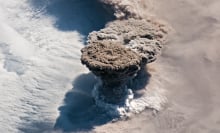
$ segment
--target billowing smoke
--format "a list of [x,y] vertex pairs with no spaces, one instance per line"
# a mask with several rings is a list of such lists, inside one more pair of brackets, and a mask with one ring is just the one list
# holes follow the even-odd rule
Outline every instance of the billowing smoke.
[[154,23],[150,20],[141,19],[137,19],[129,18],[131,19],[119,20],[113,21],[106,25],[106,28],[102,29],[99,31],[95,31],[89,34],[88,39],[88,44],[94,44],[99,43],[104,41],[108,41],[113,42],[124,45],[129,48],[140,54],[143,59],[143,62],[148,63],[155,61],[158,54],[159,56],[161,49],[167,38],[168,31],[167,27],[163,24],[158,23]]
[[[167,39],[169,29],[166,24],[162,23],[162,22],[147,16],[141,9],[141,0],[98,0],[108,9],[113,12],[117,19],[107,24],[103,30],[91,32],[88,37],[87,46],[81,50],[82,54],[81,61],[85,65],[101,80],[94,88],[93,94],[95,98],[97,105],[103,108],[112,115],[121,117],[128,116],[132,113],[138,113],[142,111],[146,108],[152,108],[156,110],[160,110],[165,98],[160,95],[160,93],[147,91],[147,94],[139,98],[134,99],[134,91],[133,84],[139,84],[142,79],[148,77],[139,76],[146,72],[146,64],[150,63],[156,60],[158,55],[160,55],[163,46]],[[142,89],[147,89],[145,85]],[[153,93],[153,98],[149,94]]]
[[116,17],[116,18],[120,19],[129,18],[142,18],[142,14],[143,15],[140,11],[139,6],[139,4],[141,0],[98,0],[101,2],[105,4],[110,8],[112,9],[114,14]]

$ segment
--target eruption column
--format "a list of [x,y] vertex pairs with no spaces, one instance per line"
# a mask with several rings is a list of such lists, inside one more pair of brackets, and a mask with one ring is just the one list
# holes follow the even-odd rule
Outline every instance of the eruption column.
[[97,76],[101,78],[101,84],[98,89],[99,91],[99,98],[105,102],[107,103],[114,104],[121,104],[125,103],[126,96],[128,92],[128,90],[126,86],[126,82],[130,79],[134,77],[139,70],[140,70],[141,58],[137,53],[126,47],[120,44],[118,44],[113,42],[105,41],[101,42],[98,42],[87,46],[81,50],[82,52],[82,57],[81,59],[82,63],[86,65],[89,69],[91,71]]
[[[164,43],[166,42],[168,34],[171,28],[164,23],[145,14],[145,7],[142,11],[142,0],[99,0],[106,8],[109,11],[115,15],[116,19],[106,24],[105,28],[98,31],[91,32],[88,37],[87,46],[81,50],[82,54],[81,59],[82,64],[86,65],[97,77],[99,77],[101,82],[94,87],[94,96],[97,105],[105,109],[110,114],[121,116],[128,116],[127,114],[131,112],[141,112],[147,107],[159,110],[164,100],[161,98],[160,93],[155,94],[153,90],[148,91],[143,97],[137,98],[133,98],[132,88],[128,88],[127,85],[132,87],[135,82],[141,81],[140,77],[146,72],[146,64],[154,62],[160,54]],[[154,101],[151,99],[157,99]]]

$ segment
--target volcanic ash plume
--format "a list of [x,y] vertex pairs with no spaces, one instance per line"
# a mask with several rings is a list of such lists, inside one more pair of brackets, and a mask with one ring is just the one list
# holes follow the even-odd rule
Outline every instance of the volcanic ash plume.
[[[152,108],[156,110],[160,110],[165,98],[164,99],[156,88],[152,92],[149,88],[141,98],[134,98],[134,90],[133,86],[146,77],[140,76],[146,73],[146,64],[155,61],[160,53],[164,43],[166,42],[169,29],[166,25],[154,19],[144,18],[144,14],[140,10],[141,0],[100,0],[108,9],[112,10],[117,19],[107,24],[105,28],[98,31],[91,32],[88,37],[87,46],[81,50],[82,54],[81,60],[82,64],[86,65],[100,80],[94,88],[93,94],[96,101],[97,105],[103,108],[112,115],[121,117],[126,116],[130,113],[138,113],[142,111],[146,108]],[[146,89],[146,86],[142,88]]]
[[88,44],[90,45],[105,41],[115,42],[116,43],[124,45],[129,48],[140,54],[143,59],[147,64],[156,60],[157,55],[159,55],[163,44],[165,43],[167,36],[168,30],[164,24],[156,23],[151,22],[153,21],[142,19],[136,19],[130,18],[132,19],[119,20],[113,21],[106,25],[106,28],[102,29],[99,31],[95,31],[89,34],[88,39]]
[[118,19],[125,18],[141,18],[142,14],[140,12],[138,8],[138,4],[140,3],[140,0],[98,0],[101,2],[107,5],[112,9],[114,14]]

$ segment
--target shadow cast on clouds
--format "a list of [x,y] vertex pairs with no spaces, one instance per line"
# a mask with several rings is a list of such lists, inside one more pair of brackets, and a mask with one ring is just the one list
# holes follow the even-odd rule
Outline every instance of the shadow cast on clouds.
[[[60,112],[59,116],[56,121],[54,126],[53,127],[53,123],[49,123],[45,121],[36,121],[32,122],[28,125],[19,128],[22,132],[29,133],[29,132],[36,133],[49,133],[54,132],[52,133],[71,132],[92,132],[92,130],[96,127],[94,126],[99,126],[107,123],[112,121],[115,118],[105,113],[106,112],[96,106],[95,103],[94,99],[91,93],[95,84],[98,82],[94,75],[91,73],[86,73],[88,74],[83,74],[78,76],[72,83],[73,87],[70,91],[66,93],[63,103],[63,105],[58,108],[59,112]],[[131,85],[127,85],[130,87],[133,87],[135,98],[137,98],[141,96],[141,91],[148,83],[150,76],[148,72],[140,74],[134,80],[135,83]]]
[[[60,114],[56,121],[54,128],[59,131],[60,130],[66,132],[91,132],[91,130],[93,130],[95,126],[99,126],[107,123],[112,121],[115,118],[107,114],[100,108],[96,106],[94,99],[92,95],[92,91],[94,86],[98,81],[92,73],[87,73],[89,74],[83,74],[78,76],[73,82],[73,86],[72,90],[66,93],[64,100],[64,105],[60,107],[59,108]],[[145,86],[148,84],[148,81],[150,77],[150,74],[146,72],[146,73],[142,74],[135,79],[135,84],[137,84],[129,87],[134,87],[134,93],[136,98],[138,98],[141,94],[139,91]]]
[[47,15],[52,16],[56,18],[56,21],[54,25],[57,28],[62,31],[77,31],[81,34],[85,36],[87,36],[90,32],[99,30],[100,29],[104,27],[107,22],[113,20],[114,16],[107,11],[97,0],[31,0],[31,5],[37,10],[41,12],[43,12]]
[[95,102],[92,96],[91,92],[93,88],[93,87],[97,81],[94,76],[94,75],[90,73],[88,74],[83,74],[76,78],[73,83],[73,89],[66,94],[64,101],[64,105],[60,107],[59,106],[60,115],[57,119],[55,126],[56,131],[57,130],[61,130],[65,132],[82,132],[91,131],[95,126],[102,125],[114,119],[109,116],[103,111],[100,108],[96,107]]
[[131,81],[133,82],[128,83],[128,88],[131,88],[132,89],[134,94],[134,98],[140,98],[143,94],[142,90],[149,84],[149,81],[151,77],[151,75],[148,71],[147,68],[142,68],[137,74],[137,76]]

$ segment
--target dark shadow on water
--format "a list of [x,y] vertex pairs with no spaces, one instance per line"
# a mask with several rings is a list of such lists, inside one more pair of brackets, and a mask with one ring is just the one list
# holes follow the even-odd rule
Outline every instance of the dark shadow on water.
[[109,116],[103,111],[97,107],[96,108],[95,102],[91,94],[91,92],[96,82],[97,82],[93,74],[89,73],[90,74],[85,74],[81,75],[74,80],[73,85],[73,89],[66,94],[64,101],[64,105],[60,107],[59,106],[60,115],[57,119],[55,126],[56,131],[57,130],[61,130],[65,132],[87,132],[91,131],[94,127],[95,126],[102,125],[106,123],[111,121],[113,118]]
[[106,23],[114,19],[115,19],[112,13],[111,15],[105,8],[104,9],[101,3],[97,2],[97,0],[31,0],[31,4],[37,12],[42,12],[46,15],[55,17],[56,19],[54,26],[63,31],[77,31],[81,34],[85,36],[87,36],[90,32],[94,31],[99,30],[104,27]]
[[[95,105],[95,102],[91,94],[93,89],[94,85],[98,82],[93,74],[89,73],[90,74],[83,74],[77,77],[73,82],[73,87],[71,91],[70,91],[65,95],[64,104],[63,106],[59,107],[60,115],[57,119],[55,126],[56,131],[57,130],[61,130],[67,132],[91,132],[94,127],[97,126],[105,124],[113,120],[114,118],[108,115],[102,110]],[[137,99],[139,97],[138,92],[148,84],[148,81],[150,77],[149,73],[145,72],[146,73],[140,73],[135,80],[135,85],[129,87],[134,87],[134,92]]]

